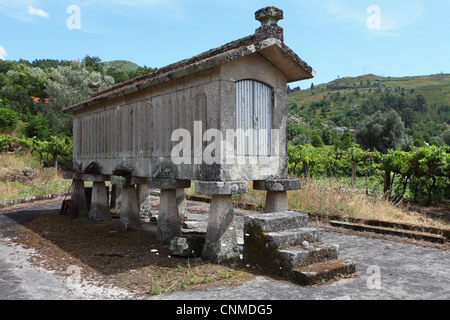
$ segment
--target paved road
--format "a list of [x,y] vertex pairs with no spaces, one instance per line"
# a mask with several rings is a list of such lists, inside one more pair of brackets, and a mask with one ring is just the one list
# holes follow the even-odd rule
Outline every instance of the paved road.
[[[178,292],[147,298],[151,300],[340,300],[384,300],[388,299],[409,300],[450,300],[450,251],[416,246],[384,240],[372,239],[330,232],[324,232],[325,242],[340,244],[340,258],[356,261],[358,278],[344,279],[330,285],[307,288],[259,277],[236,288],[218,288],[208,291]],[[111,288],[74,286],[65,279],[46,271],[32,267],[26,260],[31,251],[9,245],[4,241],[14,235],[8,228],[17,223],[22,223],[40,214],[59,209],[59,203],[55,203],[8,213],[0,213],[0,299],[28,300],[101,299],[130,299],[128,293]]]

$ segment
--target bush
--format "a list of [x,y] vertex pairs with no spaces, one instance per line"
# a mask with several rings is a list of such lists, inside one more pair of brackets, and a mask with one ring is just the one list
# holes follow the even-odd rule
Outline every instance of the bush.
[[50,136],[51,132],[49,122],[46,118],[39,114],[35,116],[28,116],[28,120],[25,124],[22,133],[25,137],[30,138],[36,137],[39,140],[47,140]]
[[17,113],[13,110],[6,107],[0,107],[0,131],[5,133],[9,133],[13,131],[16,127],[19,119]]

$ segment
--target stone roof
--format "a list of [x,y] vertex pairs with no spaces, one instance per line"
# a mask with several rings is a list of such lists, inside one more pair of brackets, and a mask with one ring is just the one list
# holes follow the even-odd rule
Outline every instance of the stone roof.
[[[107,89],[94,93],[88,100],[69,107],[62,111],[69,112],[77,110],[144,89],[154,85],[162,83],[233,61],[257,52],[263,56],[287,75],[288,82],[292,82],[315,77],[315,71],[289,48],[283,42],[283,35],[282,28],[277,25],[276,21],[283,18],[282,11],[273,7],[269,7],[260,10],[255,13],[255,17],[261,21],[262,25],[254,34],[238,40],[231,42],[188,59],[169,65],[146,74],[113,86]],[[269,20],[266,16],[271,14],[273,14]]]

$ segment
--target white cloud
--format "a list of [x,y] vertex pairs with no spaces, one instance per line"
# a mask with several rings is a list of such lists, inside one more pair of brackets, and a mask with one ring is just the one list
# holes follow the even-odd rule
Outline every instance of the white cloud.
[[0,47],[0,60],[4,60],[6,58],[7,54],[6,50],[1,46]]
[[29,5],[28,10],[28,14],[42,17],[47,18],[50,16],[49,13],[46,12],[40,9],[36,9]]
[[423,3],[419,0],[404,0],[392,1],[382,0],[372,1],[368,0],[363,2],[354,0],[347,1],[339,0],[300,0],[299,4],[307,11],[309,16],[313,16],[316,23],[342,23],[358,25],[362,27],[366,27],[367,21],[374,14],[368,12],[368,8],[375,7],[380,8],[380,27],[372,29],[375,33],[386,34],[406,27],[413,23],[421,16]]

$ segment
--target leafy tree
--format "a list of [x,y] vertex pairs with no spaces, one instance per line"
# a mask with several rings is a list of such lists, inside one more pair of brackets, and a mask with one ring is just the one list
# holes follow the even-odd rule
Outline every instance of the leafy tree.
[[88,84],[92,82],[98,82],[101,84],[99,89],[101,90],[111,86],[115,83],[112,77],[95,72],[89,71],[84,64],[74,60],[68,66],[60,66],[52,72],[51,76],[46,82],[46,92],[51,102],[51,104],[42,111],[54,126],[53,134],[57,134],[62,133],[70,135],[71,121],[70,115],[64,114],[61,110],[87,99],[91,92]]
[[450,129],[447,130],[447,131],[442,134],[442,138],[445,144],[449,146],[450,146]]
[[357,129],[355,137],[357,142],[363,149],[377,150],[382,153],[386,153],[390,149],[407,148],[411,143],[411,139],[405,133],[405,129],[402,121],[398,114],[393,110],[385,114],[379,111],[364,121]]
[[4,107],[0,107],[0,131],[5,133],[9,133],[13,131],[16,127],[19,119],[18,115],[14,110]]
[[87,70],[88,70],[91,72],[104,73],[104,69],[102,65],[101,64],[101,59],[98,57],[91,57],[88,55],[86,55],[86,56],[82,61],[84,64]]
[[32,97],[44,98],[46,97],[45,86],[45,82],[48,75],[39,68],[31,68],[21,64],[20,64],[6,72],[6,73],[2,80],[3,87],[0,90],[0,94],[9,100],[11,108],[20,113],[25,113],[29,111],[33,113],[37,113]]

